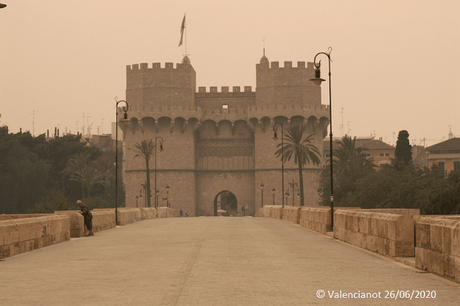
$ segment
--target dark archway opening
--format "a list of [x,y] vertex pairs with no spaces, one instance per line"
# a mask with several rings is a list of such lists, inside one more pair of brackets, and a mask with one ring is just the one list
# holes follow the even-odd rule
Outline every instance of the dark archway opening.
[[226,190],[217,194],[217,195],[214,200],[214,216],[220,215],[221,214],[227,216],[237,216],[237,201],[236,196],[231,192]]

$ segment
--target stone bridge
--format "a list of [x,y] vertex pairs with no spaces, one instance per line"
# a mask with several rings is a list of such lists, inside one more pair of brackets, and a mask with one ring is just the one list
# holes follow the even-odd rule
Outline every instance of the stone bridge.
[[[388,216],[389,212],[336,211],[334,234],[327,232],[327,208],[319,208],[309,213],[307,208],[270,206],[259,212],[262,217],[194,217],[168,218],[167,208],[163,212],[119,209],[121,226],[111,227],[114,211],[94,211],[98,218],[98,231],[94,237],[82,237],[77,225],[82,222],[71,213],[38,216],[34,218],[0,217],[0,233],[3,258],[0,262],[0,293],[2,305],[311,305],[333,304],[348,305],[457,305],[460,298],[460,287],[455,278],[458,272],[457,253],[456,219],[432,219],[418,216],[414,224],[423,224],[412,233],[421,237],[418,248],[428,252],[414,250],[416,255],[435,257],[445,269],[442,257],[454,258],[453,275],[438,276],[438,271],[428,272],[437,264],[419,258],[418,263],[414,254],[397,253],[398,248],[408,246],[400,242],[406,236],[398,234],[398,229],[407,228],[401,223],[413,218],[410,213]],[[25,238],[31,240],[23,251],[5,256],[7,247],[19,250]],[[384,249],[372,248],[372,241],[383,241]],[[442,238],[439,244],[435,239],[440,228]],[[451,228],[451,241],[445,228]],[[423,264],[422,270],[413,266]],[[359,241],[368,236],[365,244]],[[74,229],[71,239],[70,229],[72,225]]]

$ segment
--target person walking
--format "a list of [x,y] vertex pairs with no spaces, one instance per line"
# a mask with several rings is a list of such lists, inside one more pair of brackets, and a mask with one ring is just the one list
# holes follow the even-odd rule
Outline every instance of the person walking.
[[79,200],[78,199],[77,204],[79,207],[84,218],[84,223],[89,232],[89,234],[85,236],[94,236],[94,234],[92,228],[92,221],[93,217],[91,212],[89,208],[84,204],[83,204],[81,200]]

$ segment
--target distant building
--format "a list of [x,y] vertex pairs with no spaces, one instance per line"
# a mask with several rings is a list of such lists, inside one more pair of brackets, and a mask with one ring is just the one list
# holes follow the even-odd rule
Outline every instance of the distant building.
[[[356,138],[355,143],[355,147],[359,149],[359,147],[367,149],[364,153],[368,158],[372,158],[373,163],[380,168],[381,167],[386,164],[390,164],[391,160],[395,158],[395,147],[384,142],[380,139],[374,139],[374,137],[367,138]],[[323,161],[326,162],[330,155],[330,140],[326,138],[323,142]],[[339,146],[339,142],[342,138],[334,139],[333,148],[335,151]]]
[[428,167],[431,169],[434,165],[438,166],[440,171],[442,171],[444,175],[446,175],[453,171],[455,171],[459,168],[460,164],[460,138],[451,138],[447,140],[431,146],[426,148],[427,153]]
[[417,145],[413,145],[412,148],[412,160],[415,167],[421,169],[428,166],[427,158],[428,154],[425,147]]

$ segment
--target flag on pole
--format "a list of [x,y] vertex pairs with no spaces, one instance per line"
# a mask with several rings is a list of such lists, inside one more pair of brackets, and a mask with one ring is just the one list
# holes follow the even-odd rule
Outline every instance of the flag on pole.
[[183,41],[183,36],[185,28],[185,15],[184,13],[183,22],[182,20],[181,31],[180,29],[181,36],[180,41],[178,46],[181,46]]

